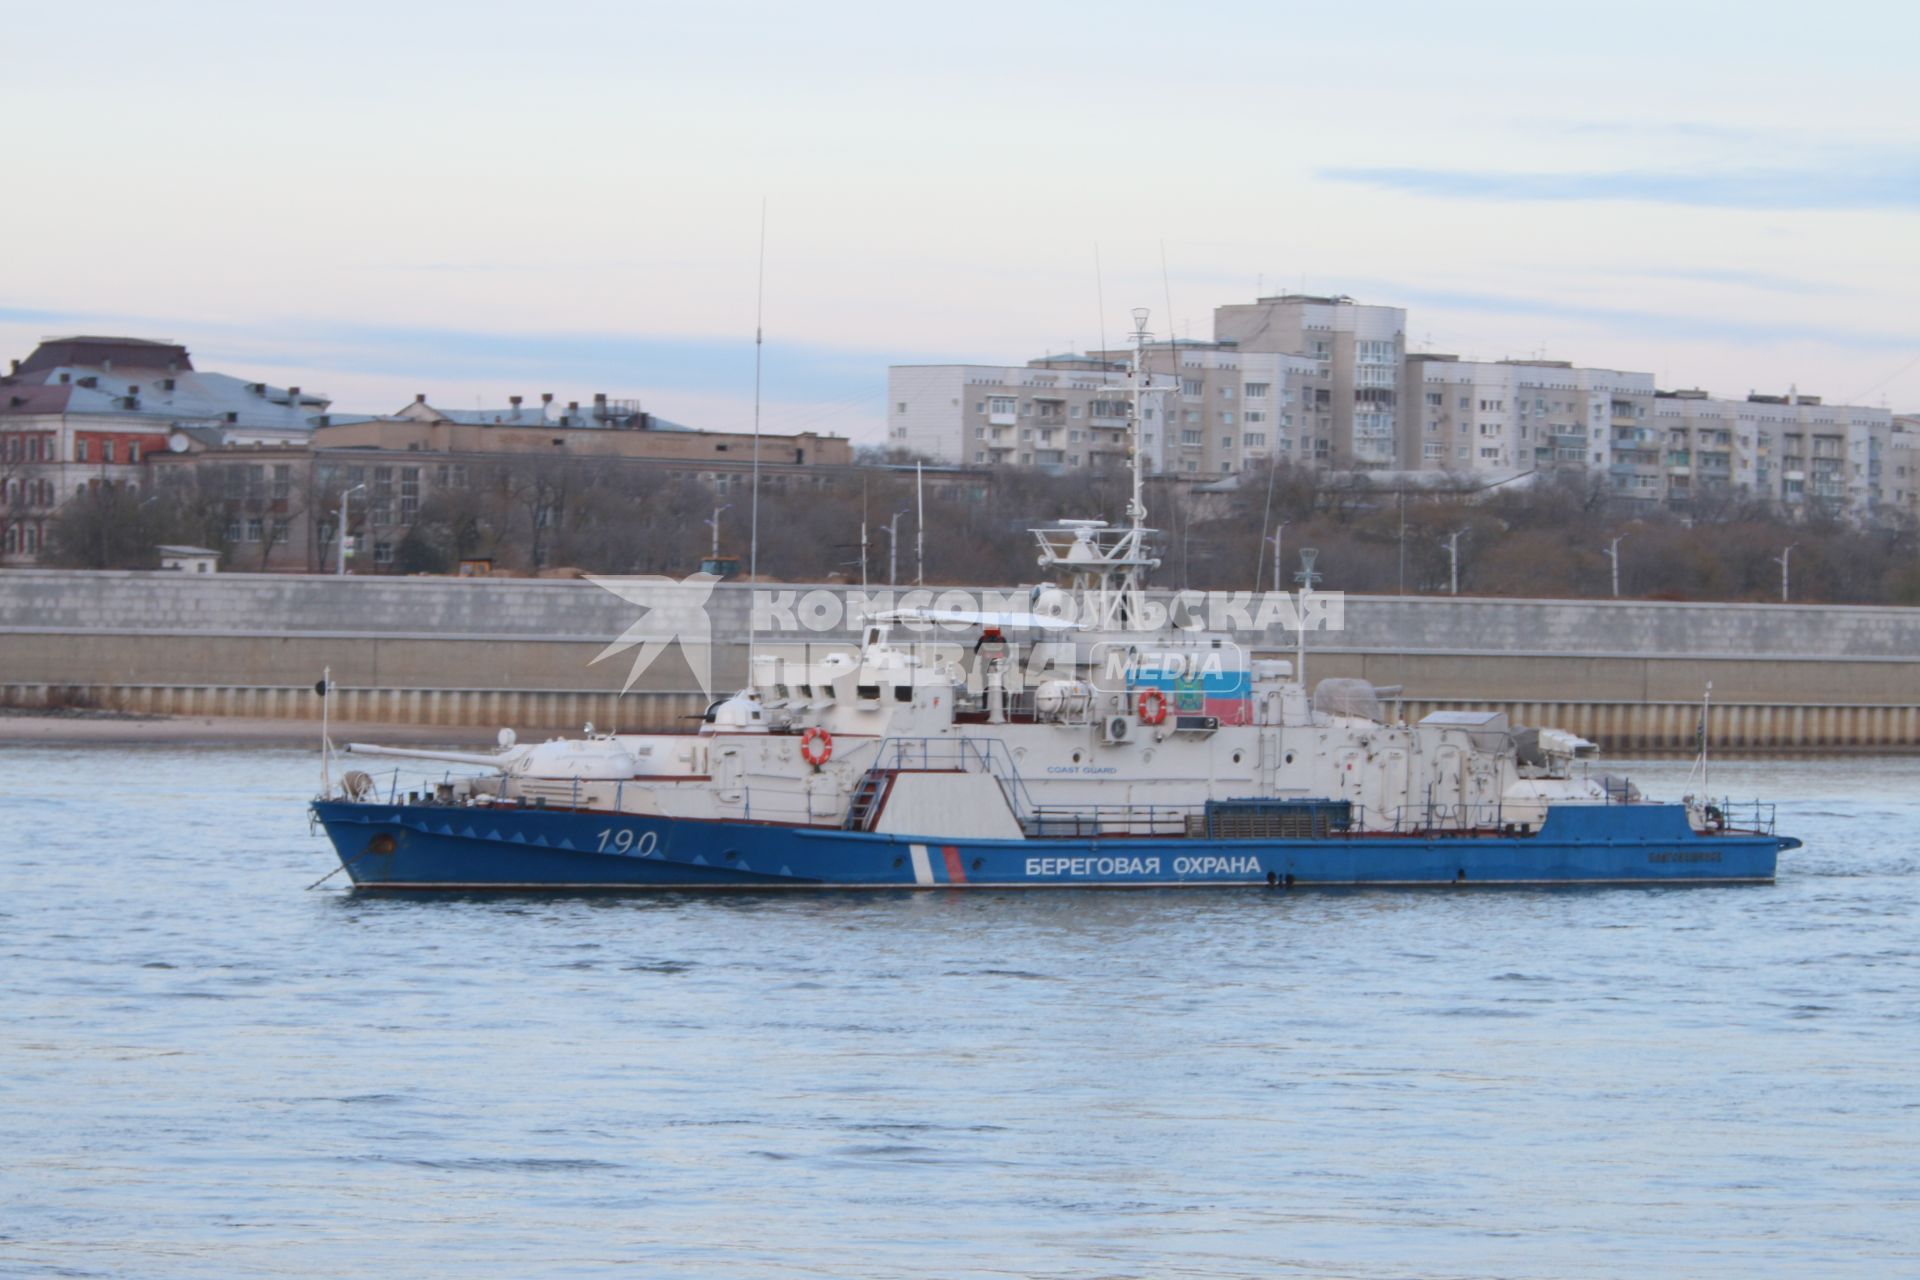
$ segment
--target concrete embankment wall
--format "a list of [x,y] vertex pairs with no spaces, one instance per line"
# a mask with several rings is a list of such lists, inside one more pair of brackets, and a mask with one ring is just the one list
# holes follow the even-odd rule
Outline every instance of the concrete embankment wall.
[[[705,703],[683,658],[672,649],[621,697],[631,654],[591,661],[641,614],[637,607],[586,582],[25,571],[0,574],[0,701],[13,705],[89,705],[159,713],[318,718],[313,682],[329,666],[341,691],[332,710],[341,720],[554,728],[675,726]],[[1354,596],[1345,598],[1345,630],[1309,635],[1309,676],[1355,675],[1406,689],[1404,715],[1462,706],[1505,708],[1520,722],[1557,724],[1601,741],[1611,751],[1676,748],[1691,743],[1702,689],[1713,681],[1713,738],[1731,748],[1920,747],[1920,609]],[[712,600],[714,688],[741,683],[753,587],[721,586]],[[773,642],[837,642],[851,637],[845,625],[830,632],[762,631]],[[1258,650],[1290,655],[1293,635],[1274,627],[1250,642]]]

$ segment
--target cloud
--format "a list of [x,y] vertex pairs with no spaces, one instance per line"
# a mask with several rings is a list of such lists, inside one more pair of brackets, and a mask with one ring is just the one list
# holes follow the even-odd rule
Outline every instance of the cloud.
[[1830,296],[1859,295],[1864,291],[1848,285],[1758,271],[1704,268],[1650,269],[1630,272],[1640,278],[1725,286],[1761,291],[1806,296]]
[[1920,210],[1920,156],[1907,149],[1876,156],[1862,155],[1849,163],[1795,168],[1701,170],[1680,172],[1645,169],[1544,173],[1406,168],[1338,167],[1319,169],[1317,175],[1327,180],[1371,186],[1418,196],[1499,202],[1634,202],[1709,208],[1780,211]]

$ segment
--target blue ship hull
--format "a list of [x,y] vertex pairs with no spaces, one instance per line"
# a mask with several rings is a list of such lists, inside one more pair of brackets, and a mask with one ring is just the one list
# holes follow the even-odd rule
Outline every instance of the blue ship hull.
[[690,889],[1048,887],[1533,885],[1772,882],[1779,852],[1800,846],[1796,839],[1749,832],[1695,833],[1679,804],[1555,806],[1537,834],[1336,835],[1310,839],[1229,839],[1128,836],[942,840],[814,827],[681,819],[584,811],[316,801],[312,807],[356,887],[372,890],[551,891]]

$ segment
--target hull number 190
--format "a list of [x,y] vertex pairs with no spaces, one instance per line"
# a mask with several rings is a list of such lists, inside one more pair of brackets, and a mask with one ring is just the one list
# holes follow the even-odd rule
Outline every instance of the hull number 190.
[[613,852],[617,854],[633,854],[644,857],[654,852],[658,842],[656,833],[652,831],[636,832],[630,829],[609,829],[599,832],[598,853]]

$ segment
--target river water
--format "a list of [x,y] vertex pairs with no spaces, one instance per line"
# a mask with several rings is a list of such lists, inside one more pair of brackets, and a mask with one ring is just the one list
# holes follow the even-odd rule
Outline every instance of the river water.
[[[336,865],[301,810],[317,779],[306,751],[0,747],[0,1273],[82,1276],[1141,1276],[1920,1276],[1920,793],[1912,760],[1721,763],[1715,788],[1779,798],[1782,829],[1808,839],[1773,887],[1532,891],[1160,891],[388,901],[308,884]],[[1635,767],[1650,793],[1676,794],[1685,764]]]

